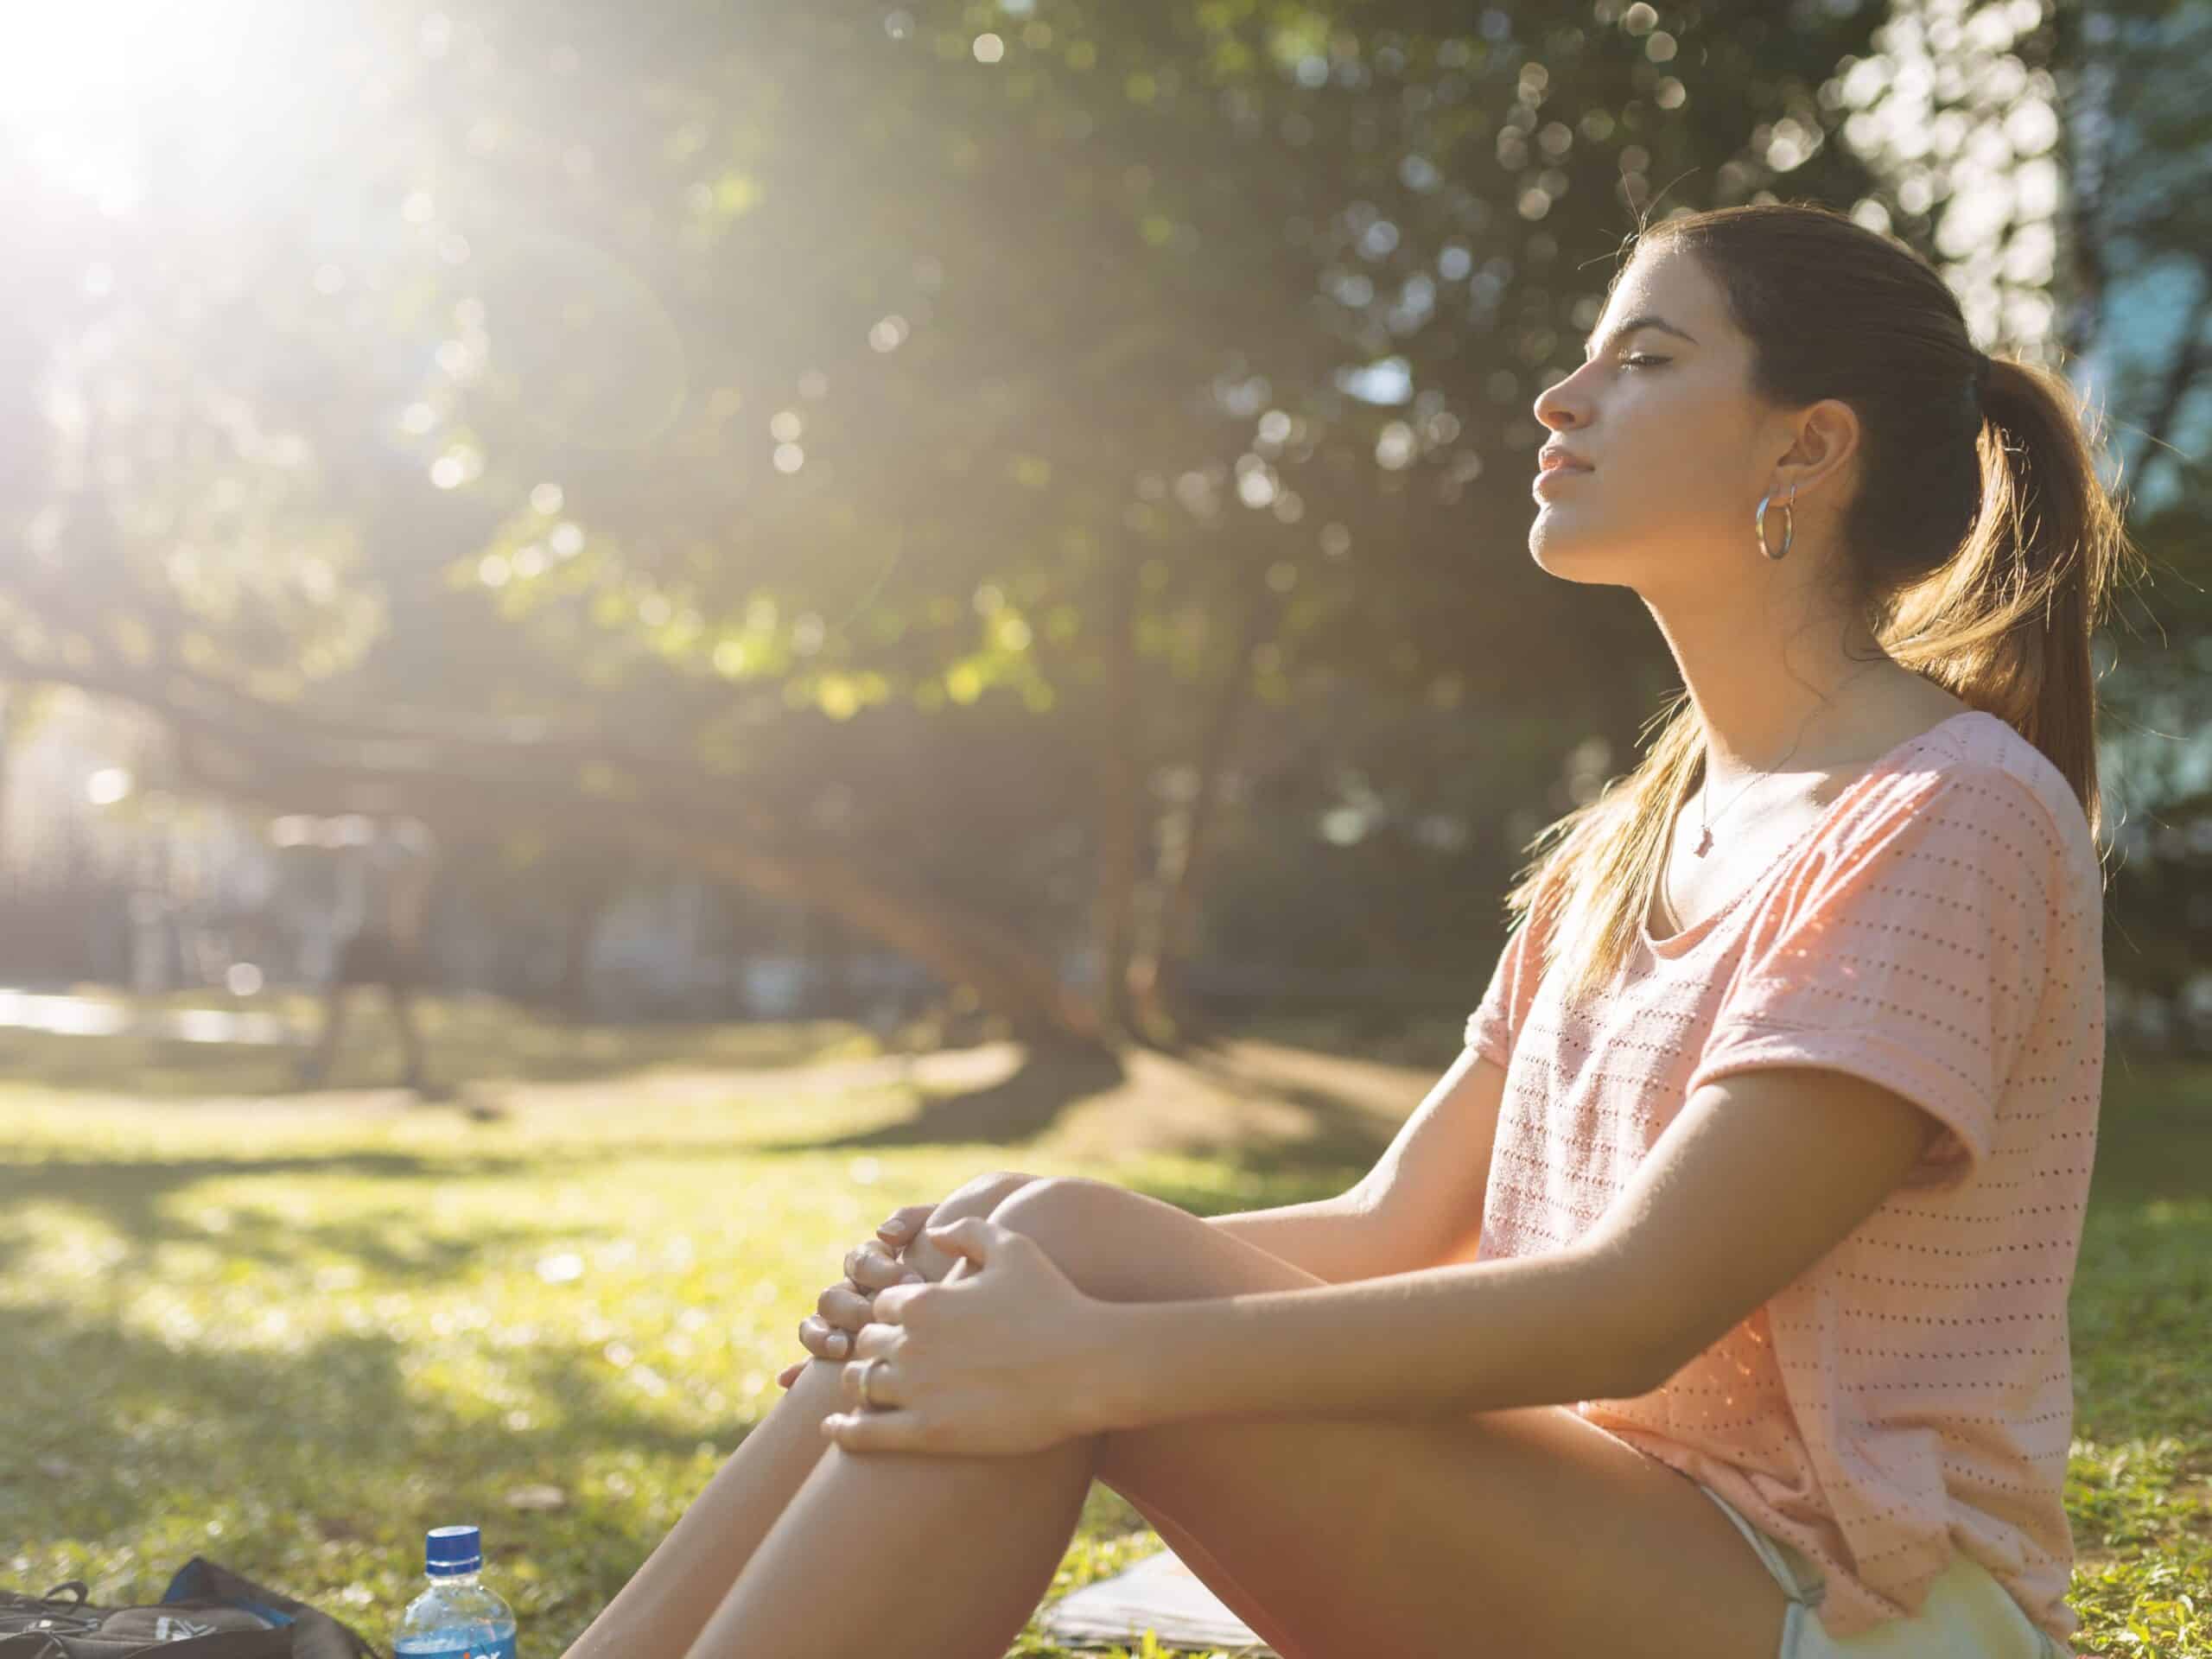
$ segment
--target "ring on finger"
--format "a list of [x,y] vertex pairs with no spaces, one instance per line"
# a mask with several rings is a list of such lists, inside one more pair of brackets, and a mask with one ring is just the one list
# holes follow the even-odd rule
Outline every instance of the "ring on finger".
[[875,1367],[885,1363],[885,1356],[874,1356],[861,1363],[858,1373],[858,1391],[863,1408],[885,1409],[889,1408],[889,1402],[880,1402],[872,1397],[871,1386]]

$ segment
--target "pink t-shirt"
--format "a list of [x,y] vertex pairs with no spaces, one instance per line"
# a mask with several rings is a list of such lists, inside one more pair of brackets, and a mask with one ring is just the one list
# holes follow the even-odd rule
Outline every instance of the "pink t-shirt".
[[1816,1065],[1867,1078],[1917,1103],[1946,1126],[1913,1173],[1860,1227],[1657,1389],[1636,1398],[1577,1402],[1584,1418],[1719,1493],[1765,1532],[1796,1546],[1826,1574],[1821,1622],[1839,1638],[1915,1611],[1955,1549],[1982,1564],[2062,1645],[2081,1623],[2065,1602],[2074,1551],[2062,1498],[2073,1419],[2068,1308],[2096,1139],[2105,1031],[2101,868],[2085,814],[2055,766],[2001,718],[1978,710],[1953,716],[1894,749],[1830,803],[1809,830],[1722,910],[1661,941],[1642,936],[1622,974],[1595,1002],[1569,1010],[1541,966],[1532,927],[1516,930],[1467,1029],[1467,1044],[1508,1071],[1480,1236],[1484,1258],[1535,1255],[1568,1246],[1611,1207],[1661,1133],[1701,1084],[1759,1067]]

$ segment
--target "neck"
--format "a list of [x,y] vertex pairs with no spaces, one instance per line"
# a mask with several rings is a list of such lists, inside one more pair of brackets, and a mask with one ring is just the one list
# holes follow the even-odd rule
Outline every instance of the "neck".
[[1677,662],[1702,729],[1705,746],[1705,788],[1724,792],[1775,770],[1809,771],[1855,747],[1865,735],[1866,693],[1896,689],[1893,682],[1915,676],[1884,654],[1864,624],[1832,609],[1818,609],[1764,584],[1753,583],[1743,593],[1719,599],[1700,594],[1646,600]]

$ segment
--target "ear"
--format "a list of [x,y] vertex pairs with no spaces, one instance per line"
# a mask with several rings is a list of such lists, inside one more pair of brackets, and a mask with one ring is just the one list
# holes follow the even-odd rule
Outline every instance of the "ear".
[[1823,398],[1796,415],[1789,446],[1777,461],[1774,477],[1778,499],[1789,499],[1793,487],[1799,504],[1825,486],[1833,491],[1841,481],[1859,452],[1863,428],[1855,411],[1840,398]]

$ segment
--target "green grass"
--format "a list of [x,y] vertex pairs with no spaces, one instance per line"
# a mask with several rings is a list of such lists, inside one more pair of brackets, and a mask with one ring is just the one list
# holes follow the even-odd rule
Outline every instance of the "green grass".
[[[81,1576],[99,1599],[152,1599],[183,1560],[204,1554],[329,1609],[379,1643],[416,1586],[423,1529],[453,1518],[484,1525],[492,1576],[518,1609],[527,1654],[558,1654],[603,1605],[779,1393],[773,1373],[798,1353],[792,1331],[847,1249],[899,1203],[935,1198],[982,1169],[1006,1166],[1117,1179],[1203,1212],[1294,1201],[1338,1188],[1352,1172],[1345,1122],[1240,1156],[1192,1155],[1062,1134],[1093,1081],[1012,1096],[1026,1145],[915,1133],[916,1123],[996,1122],[893,1080],[827,1090],[802,1084],[816,1056],[869,1053],[868,1036],[842,1027],[556,1033],[480,1007],[441,1012],[441,1056],[507,1054],[504,1117],[276,1093],[282,1054],[5,1034],[0,1097],[0,1388],[15,1405],[0,1435],[0,1583],[33,1591]],[[2212,1656],[2212,1068],[2113,1066],[2074,1316],[2078,1409],[2068,1499],[2082,1562],[2073,1588],[2082,1651]],[[1051,1594],[1109,1575],[1161,1546],[1135,1510],[1096,1485]],[[512,1507],[519,1488],[551,1485],[558,1508]],[[383,1057],[368,1052],[335,1081],[364,1084]],[[1058,1653],[1030,1632],[1014,1655]]]

